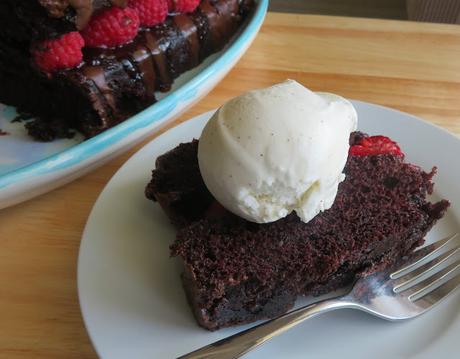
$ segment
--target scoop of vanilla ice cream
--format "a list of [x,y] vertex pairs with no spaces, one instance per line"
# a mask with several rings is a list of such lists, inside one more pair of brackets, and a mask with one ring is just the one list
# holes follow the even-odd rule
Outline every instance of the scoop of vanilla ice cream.
[[214,114],[205,127],[199,141],[198,156],[200,170],[206,186],[216,199],[231,212],[252,222],[266,223],[278,220],[295,211],[302,221],[308,222],[320,212],[329,209],[335,200],[339,184],[346,176],[342,173],[348,154],[350,133],[357,129],[357,114],[352,104],[347,100],[337,95],[326,93],[314,93],[293,80],[289,80],[269,88],[253,91],[233,99],[225,104]]

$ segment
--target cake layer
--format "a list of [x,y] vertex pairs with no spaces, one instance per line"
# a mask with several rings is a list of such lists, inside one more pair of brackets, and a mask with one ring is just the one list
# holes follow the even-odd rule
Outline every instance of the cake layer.
[[40,4],[38,0],[2,0],[0,3],[0,22],[2,25],[0,29],[0,38],[14,42],[28,45],[31,41],[35,41],[52,38],[71,31],[75,31],[75,15],[72,11],[66,12],[63,17],[58,18],[54,17],[50,17],[46,9]]
[[200,174],[197,157],[197,151],[198,141],[194,140],[193,142],[181,144],[172,151],[165,155],[158,158],[156,162],[156,167],[152,174],[152,179],[146,189],[146,197],[152,200],[158,201],[161,206],[175,226],[179,228],[186,226],[203,217],[208,208],[210,208],[214,200],[212,196],[207,189]]
[[0,35],[0,102],[18,107],[22,111],[37,115],[39,120],[27,124],[30,134],[40,140],[51,140],[57,137],[67,136],[69,129],[77,129],[89,138],[115,125],[135,113],[155,102],[154,91],[168,91],[174,79],[184,72],[196,66],[211,54],[221,49],[235,33],[254,5],[253,0],[203,0],[194,13],[172,16],[162,24],[140,31],[138,35],[130,44],[114,49],[84,49],[84,63],[76,69],[61,71],[51,76],[43,74],[32,63],[29,52],[30,43],[20,43],[5,34]]
[[[298,295],[319,295],[351,283],[357,277],[373,272],[389,265],[422,244],[426,233],[444,213],[449,204],[446,200],[433,204],[426,201],[426,195],[432,192],[433,186],[431,180],[435,172],[425,173],[420,168],[405,162],[402,157],[393,155],[349,156],[345,169],[346,179],[340,184],[338,193],[332,208],[318,215],[310,222],[304,223],[294,214],[275,222],[264,224],[255,224],[237,217],[215,204],[200,177],[196,161],[197,141],[181,146],[159,158],[152,179],[146,190],[147,197],[158,200],[172,220],[182,226],[172,247],[172,255],[181,257],[185,267],[183,281],[187,296],[200,325],[211,330],[279,315],[294,305]],[[355,132],[351,137],[352,143],[358,142],[363,135]],[[193,182],[187,182],[186,178],[193,178]]]

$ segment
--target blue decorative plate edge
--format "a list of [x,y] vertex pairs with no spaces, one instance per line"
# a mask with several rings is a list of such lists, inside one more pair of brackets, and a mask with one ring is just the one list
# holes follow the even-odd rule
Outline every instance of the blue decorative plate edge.
[[194,98],[201,87],[211,78],[229,63],[233,62],[239,55],[241,50],[263,23],[268,8],[269,0],[259,0],[252,16],[243,31],[224,52],[221,56],[184,85],[168,94],[165,98],[116,126],[75,146],[56,154],[8,173],[0,177],[0,188],[4,188],[13,184],[17,184],[33,176],[38,176],[65,169],[90,158],[122,140],[128,135],[153,123],[158,121],[174,110],[179,103]]

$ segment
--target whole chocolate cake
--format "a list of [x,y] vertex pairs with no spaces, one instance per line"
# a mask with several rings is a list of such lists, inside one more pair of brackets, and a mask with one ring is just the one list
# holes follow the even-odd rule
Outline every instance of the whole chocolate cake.
[[350,152],[344,171],[346,178],[340,185],[333,206],[307,223],[302,222],[295,213],[272,223],[256,224],[233,215],[218,204],[208,190],[201,177],[197,157],[198,141],[182,144],[157,159],[152,178],[146,189],[146,196],[160,204],[171,220],[179,229],[175,243],[171,247],[171,255],[180,257],[184,264],[183,284],[190,304],[198,323],[206,329],[212,330],[280,315],[292,307],[297,297],[303,295],[319,295],[349,284],[356,278],[381,269],[423,244],[424,237],[437,220],[441,218],[450,204],[445,200],[435,203],[428,202],[426,196],[432,192],[435,167],[428,174],[416,166],[406,162],[394,143],[385,138],[385,142],[397,149],[391,153],[373,153],[360,144],[374,140],[381,141],[382,136],[371,137],[355,131],[350,138]]
[[168,91],[174,79],[184,72],[198,65],[209,55],[221,49],[235,33],[254,6],[253,0],[32,0],[1,0],[0,8],[0,102],[17,107],[19,111],[31,114],[39,119],[27,123],[28,132],[37,139],[47,141],[69,135],[69,129],[76,129],[89,138],[113,126],[155,102],[154,91]]

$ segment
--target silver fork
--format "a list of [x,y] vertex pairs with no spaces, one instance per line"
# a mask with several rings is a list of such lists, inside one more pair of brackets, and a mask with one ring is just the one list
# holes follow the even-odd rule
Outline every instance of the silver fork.
[[[445,298],[460,286],[460,260],[458,256],[460,249],[459,242],[451,246],[458,233],[415,251],[410,257],[401,259],[396,265],[385,271],[376,273],[356,281],[349,293],[340,297],[326,300],[303,307],[211,344],[179,358],[180,359],[225,359],[238,358],[253,349],[302,322],[319,314],[342,308],[349,308],[361,310],[387,320],[394,321],[414,318],[424,313]],[[441,253],[442,248],[452,248]]]

